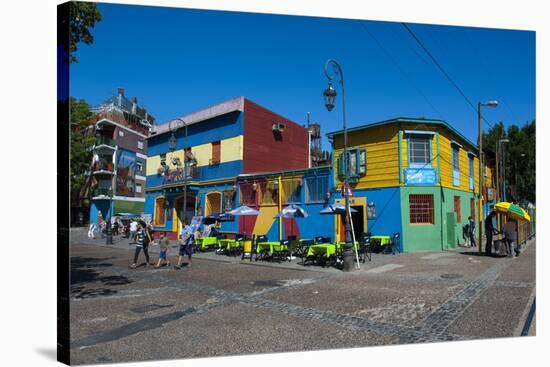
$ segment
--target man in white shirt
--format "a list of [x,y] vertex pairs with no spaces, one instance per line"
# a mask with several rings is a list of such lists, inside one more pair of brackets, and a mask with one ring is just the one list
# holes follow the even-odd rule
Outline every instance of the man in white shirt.
[[136,220],[133,220],[130,224],[130,244],[135,244],[136,242],[136,233],[137,235],[138,224]]

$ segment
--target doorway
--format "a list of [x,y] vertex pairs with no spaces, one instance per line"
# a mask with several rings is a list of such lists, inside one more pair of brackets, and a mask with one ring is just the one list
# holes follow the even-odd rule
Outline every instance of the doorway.
[[[355,236],[356,242],[360,238],[365,231],[364,220],[365,209],[363,205],[358,205],[356,206],[352,205],[349,207],[357,212],[351,212],[351,222]],[[343,242],[345,241],[345,215],[339,215],[339,230],[338,241]]]
[[186,208],[184,208],[184,197],[183,195],[177,198],[174,205],[178,221],[178,228],[180,228],[182,223],[187,219],[187,223],[190,223],[192,218],[195,214],[195,204],[196,198],[194,194],[187,193]]

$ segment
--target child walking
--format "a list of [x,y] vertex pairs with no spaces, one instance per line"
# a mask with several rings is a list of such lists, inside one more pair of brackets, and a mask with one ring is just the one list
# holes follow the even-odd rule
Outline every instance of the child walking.
[[169,240],[166,238],[165,233],[161,233],[160,235],[160,239],[158,242],[159,247],[160,245],[160,249],[159,258],[157,264],[156,263],[155,268],[159,268],[163,265],[170,266],[170,262],[167,258],[167,254],[169,249]]

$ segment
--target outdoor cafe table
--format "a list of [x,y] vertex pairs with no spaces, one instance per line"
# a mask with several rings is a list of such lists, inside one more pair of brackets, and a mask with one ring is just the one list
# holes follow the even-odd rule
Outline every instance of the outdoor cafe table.
[[[331,256],[337,252],[337,250],[342,250],[345,244],[345,242],[339,242],[335,244],[334,243],[320,244],[309,246],[307,254],[307,256],[310,256],[316,253],[322,253],[327,257]],[[356,246],[360,246],[359,245],[356,241]]]
[[269,253],[273,253],[275,251],[279,251],[287,249],[287,245],[284,245],[277,241],[273,241],[269,242],[261,242],[257,243],[256,250],[257,253],[268,250]]
[[229,250],[229,249],[238,247],[241,242],[234,239],[219,239],[218,242],[220,246],[221,249]]
[[202,238],[197,238],[196,241],[197,245],[202,249],[204,249],[208,247],[215,246],[217,245],[218,241],[216,237],[204,237]]
[[391,244],[391,237],[389,236],[380,235],[378,236],[371,236],[370,238],[372,242],[372,240],[379,241],[381,247],[382,246],[383,246]]

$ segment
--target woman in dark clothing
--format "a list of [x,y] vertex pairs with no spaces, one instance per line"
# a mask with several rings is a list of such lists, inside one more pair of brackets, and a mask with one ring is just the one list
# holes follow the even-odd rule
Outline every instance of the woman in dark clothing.
[[138,266],[136,264],[140,253],[142,249],[145,256],[146,261],[145,266],[149,266],[149,261],[148,246],[151,241],[151,235],[149,230],[144,222],[140,222],[138,227],[137,238],[137,243],[135,251],[133,264],[128,267],[134,269]]

